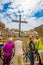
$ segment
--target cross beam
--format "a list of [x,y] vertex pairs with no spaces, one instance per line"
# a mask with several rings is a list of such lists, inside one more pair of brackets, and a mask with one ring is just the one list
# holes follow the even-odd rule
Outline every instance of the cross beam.
[[12,22],[18,22],[19,24],[19,36],[20,38],[21,28],[21,23],[27,23],[27,21],[21,21],[21,15],[19,15],[19,20],[12,20]]

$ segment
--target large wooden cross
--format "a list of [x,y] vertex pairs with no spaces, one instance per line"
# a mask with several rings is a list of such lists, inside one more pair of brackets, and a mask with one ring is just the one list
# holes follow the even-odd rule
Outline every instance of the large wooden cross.
[[21,23],[27,23],[27,21],[21,21],[21,15],[19,15],[19,20],[12,20],[12,22],[18,22],[19,24],[19,36],[20,38],[21,28]]

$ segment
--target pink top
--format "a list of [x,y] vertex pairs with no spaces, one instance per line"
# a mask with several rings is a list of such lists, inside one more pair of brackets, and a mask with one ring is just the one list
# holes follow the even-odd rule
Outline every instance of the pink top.
[[12,55],[12,49],[14,48],[15,44],[12,42],[7,42],[4,47],[3,49],[4,53],[4,55],[9,56],[7,55]]

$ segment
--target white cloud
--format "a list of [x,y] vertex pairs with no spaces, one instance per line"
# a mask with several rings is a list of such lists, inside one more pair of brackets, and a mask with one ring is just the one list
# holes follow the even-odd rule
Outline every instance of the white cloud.
[[0,0],[0,3],[4,3],[3,4],[10,1],[11,0]]
[[[11,16],[12,19],[18,19],[14,16],[13,12],[16,12],[18,16],[19,15],[18,10],[22,11],[23,10],[23,13],[22,13],[22,20],[24,19],[29,22],[27,24],[20,24],[23,25],[21,26],[22,27],[21,30],[29,30],[30,28],[33,28],[40,25],[43,24],[43,17],[40,18],[38,19],[34,17],[32,17],[36,11],[38,11],[39,9],[43,9],[43,0],[0,0],[0,3],[6,3],[6,2],[12,1],[12,4],[9,6],[15,9],[9,9],[6,11],[6,13],[0,13],[0,18],[2,21],[6,21],[4,22],[6,24],[6,26],[8,26],[9,28],[13,28],[14,27],[14,28],[18,28],[19,26],[18,26],[18,23],[10,23],[12,20],[6,16],[4,17],[5,14],[8,13]],[[2,9],[2,6],[0,5],[0,9]],[[26,17],[26,15],[28,16]],[[8,21],[9,23],[7,23]],[[19,18],[19,17],[18,17]],[[10,22],[9,21],[10,21]],[[9,26],[10,25],[10,26]]]
[[0,3],[0,9],[2,10],[3,7]]

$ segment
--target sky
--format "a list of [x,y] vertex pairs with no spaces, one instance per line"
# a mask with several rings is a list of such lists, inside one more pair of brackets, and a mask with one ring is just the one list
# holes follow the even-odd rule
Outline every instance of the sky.
[[28,30],[32,29],[39,26],[43,24],[43,0],[0,0],[0,21],[3,22],[6,26],[7,27],[11,29],[13,28],[18,29],[19,27],[19,23],[17,22],[12,22],[12,20],[19,20],[19,16],[21,15],[21,21],[25,21],[23,22],[27,21],[27,23],[21,23],[21,30],[25,31]]

